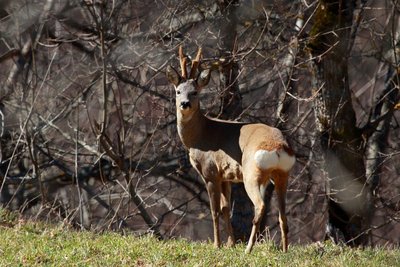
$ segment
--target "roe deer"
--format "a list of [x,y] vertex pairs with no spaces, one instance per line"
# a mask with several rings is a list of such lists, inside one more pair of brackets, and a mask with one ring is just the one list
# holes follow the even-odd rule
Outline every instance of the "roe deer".
[[228,237],[227,244],[232,247],[235,242],[230,219],[230,208],[231,182],[243,182],[248,195],[254,205],[254,216],[251,234],[245,252],[250,253],[256,240],[256,236],[265,208],[263,197],[264,189],[271,178],[274,182],[279,206],[279,218],[282,240],[282,248],[286,253],[288,245],[287,237],[288,229],[285,211],[285,202],[288,179],[288,174],[295,162],[295,156],[279,129],[260,123],[241,123],[210,119],[201,113],[198,94],[209,81],[211,72],[208,68],[197,74],[201,57],[201,48],[193,61],[189,76],[186,67],[186,59],[180,46],[179,51],[181,74],[169,65],[166,72],[168,80],[175,86],[176,94],[176,105],[178,133],[182,142],[189,151],[190,162],[204,180],[209,197],[214,230],[214,247],[220,247],[219,220],[220,213],[225,221]]

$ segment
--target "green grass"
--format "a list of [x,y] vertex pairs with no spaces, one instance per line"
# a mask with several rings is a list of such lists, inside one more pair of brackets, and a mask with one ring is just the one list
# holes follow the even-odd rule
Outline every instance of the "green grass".
[[272,243],[257,243],[251,255],[244,255],[244,245],[240,244],[233,248],[214,249],[210,242],[193,242],[179,239],[175,240],[159,241],[152,236],[138,237],[131,235],[121,235],[113,232],[97,233],[86,231],[76,231],[64,226],[47,224],[35,222],[20,222],[0,209],[0,266],[358,266],[400,266],[400,249],[380,249],[376,248],[356,249],[337,246],[328,242],[304,246],[300,245],[289,246],[289,253],[283,253]]

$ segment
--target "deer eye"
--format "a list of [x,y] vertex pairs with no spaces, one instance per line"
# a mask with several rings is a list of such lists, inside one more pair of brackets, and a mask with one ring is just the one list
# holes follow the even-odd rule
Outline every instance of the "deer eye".
[[181,93],[180,89],[179,91],[178,89],[176,92],[177,95],[180,95]]

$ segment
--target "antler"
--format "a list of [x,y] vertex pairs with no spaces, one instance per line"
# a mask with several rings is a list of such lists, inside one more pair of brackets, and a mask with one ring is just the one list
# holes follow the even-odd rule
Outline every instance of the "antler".
[[192,62],[190,74],[190,79],[194,79],[196,74],[197,69],[200,63],[201,56],[202,52],[202,50],[203,49],[199,48],[195,59]]
[[179,56],[181,71],[182,74],[181,75],[183,79],[187,79],[187,71],[186,67],[187,57],[184,56],[183,51],[182,45],[180,46],[179,47]]
[[194,79],[196,75],[197,70],[199,66],[201,57],[202,55],[202,50],[200,47],[194,60],[192,60],[191,68],[190,69],[190,74],[188,78],[188,75],[186,66],[187,64],[187,57],[184,55],[182,46],[179,46],[179,52],[178,50],[180,63],[181,71],[181,75],[184,80],[188,79]]

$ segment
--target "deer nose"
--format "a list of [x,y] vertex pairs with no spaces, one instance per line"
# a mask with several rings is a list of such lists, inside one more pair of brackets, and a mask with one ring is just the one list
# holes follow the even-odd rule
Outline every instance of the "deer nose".
[[182,109],[190,108],[191,106],[190,101],[181,101],[180,106]]

